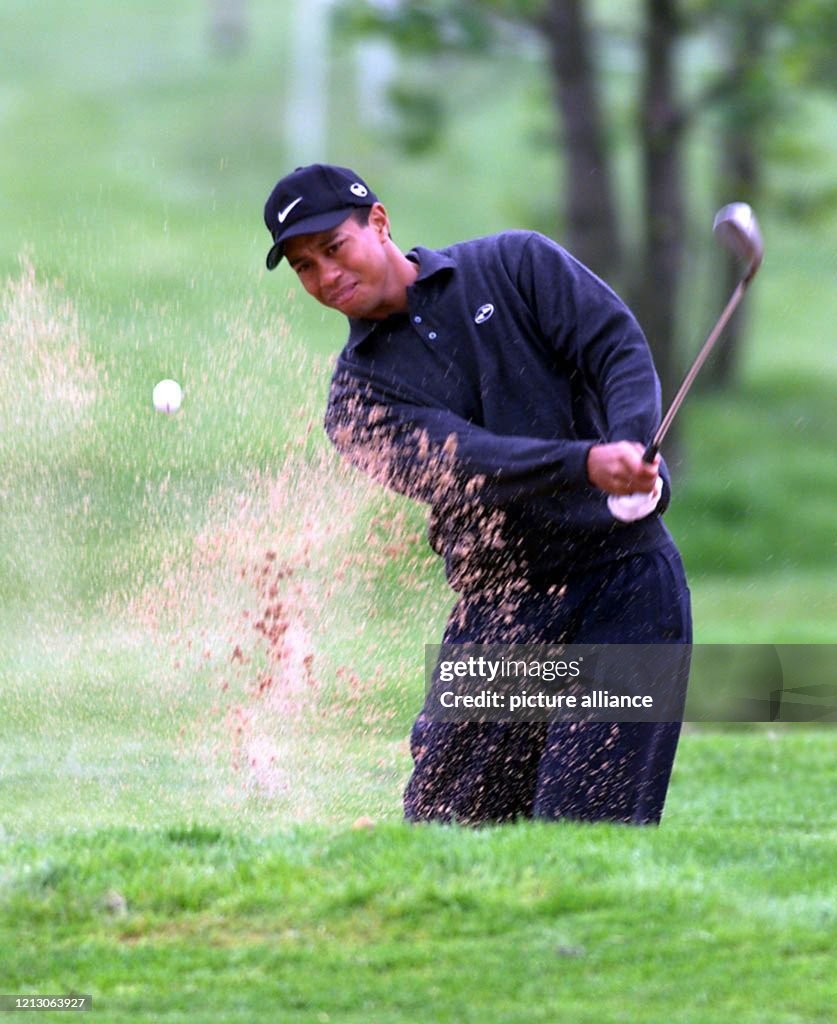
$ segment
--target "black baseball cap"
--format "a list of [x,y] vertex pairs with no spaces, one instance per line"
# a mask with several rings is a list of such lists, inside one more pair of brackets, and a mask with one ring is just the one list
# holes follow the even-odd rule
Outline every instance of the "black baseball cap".
[[299,235],[331,230],[344,221],[354,208],[370,207],[378,201],[377,197],[357,174],[348,168],[323,164],[315,164],[298,168],[277,182],[264,206],[264,219],[274,243],[266,256],[267,270],[273,270],[283,258],[285,241]]

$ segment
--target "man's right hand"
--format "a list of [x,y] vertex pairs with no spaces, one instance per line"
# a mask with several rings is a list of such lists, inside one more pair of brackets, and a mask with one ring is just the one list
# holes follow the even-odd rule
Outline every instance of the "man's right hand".
[[660,459],[658,454],[652,463],[643,463],[644,446],[635,442],[621,441],[617,442],[593,446],[588,453],[587,462],[587,474],[590,482],[609,494],[616,495],[626,495],[636,493],[650,493],[654,490],[659,473]]

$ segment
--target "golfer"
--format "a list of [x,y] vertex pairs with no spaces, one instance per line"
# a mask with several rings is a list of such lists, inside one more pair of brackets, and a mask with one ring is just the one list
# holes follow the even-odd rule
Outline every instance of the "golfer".
[[[669,478],[663,462],[641,460],[660,417],[659,384],[645,338],[633,316],[614,292],[559,245],[534,231],[511,231],[434,250],[418,246],[405,252],[393,242],[387,210],[360,176],[348,168],[317,164],[296,169],[275,184],[263,214],[273,241],[266,262],[271,271],[284,258],[313,299],[347,316],[349,335],[334,370],[325,421],[328,436],[343,455],[384,484],[429,505],[429,542],[445,562],[447,578],[458,595],[444,634],[443,643],[691,644],[691,620],[688,590],[679,554],[660,517],[670,498]],[[407,820],[479,824],[527,817],[657,824],[662,812],[679,735],[679,722],[444,723],[420,713],[410,734],[414,767],[403,798]],[[615,517],[607,497],[629,495],[623,516]],[[670,683],[685,692],[688,659]]]

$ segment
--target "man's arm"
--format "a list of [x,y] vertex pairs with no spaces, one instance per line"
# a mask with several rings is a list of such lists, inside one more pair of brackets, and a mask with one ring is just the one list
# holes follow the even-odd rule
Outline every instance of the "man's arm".
[[580,373],[598,404],[599,419],[604,422],[605,442],[591,447],[586,468],[590,482],[614,496],[653,492],[661,475],[664,483],[663,509],[669,500],[668,472],[659,457],[649,464],[642,462],[642,454],[659,422],[661,411],[660,385],[646,339],[634,315],[613,290],[553,241],[535,233],[529,237],[519,264],[518,286],[538,322],[542,334]]
[[403,494],[433,504],[475,499],[498,506],[531,496],[542,496],[588,487],[587,456],[594,441],[570,441],[497,435],[427,401],[423,394],[396,392],[364,377],[360,370],[339,365],[332,381],[325,424],[329,437],[341,453],[370,475]]
[[597,400],[607,442],[630,441],[645,445],[658,425],[661,413],[660,387],[647,341],[632,312],[610,287],[556,243],[542,235],[531,233],[517,261],[517,286],[537,322],[540,333],[555,352],[579,371],[588,391]]

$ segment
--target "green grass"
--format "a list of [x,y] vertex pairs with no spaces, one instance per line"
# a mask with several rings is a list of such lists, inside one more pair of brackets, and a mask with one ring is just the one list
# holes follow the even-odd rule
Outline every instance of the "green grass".
[[[662,829],[528,825],[480,831],[403,826],[399,798],[410,765],[406,734],[422,695],[423,644],[436,641],[452,598],[424,539],[423,513],[345,471],[319,429],[331,358],[343,339],[340,319],[303,301],[288,273],[266,274],[261,202],[279,172],[295,161],[281,134],[288,33],[282,6],[252,2],[253,43],[243,58],[212,58],[202,3],[27,4],[13,0],[0,11],[4,53],[0,80],[0,612],[0,992],[93,992],[98,1020],[355,1022],[586,1021],[807,1024],[833,1015],[834,882],[833,734],[827,730],[685,731]],[[835,639],[833,390],[833,218],[796,223],[776,204],[762,215],[768,258],[747,299],[753,319],[740,388],[730,396],[696,396],[684,410],[684,458],[669,522],[690,570],[697,638],[706,643],[830,643]],[[438,153],[406,162],[364,122],[347,55],[335,56],[330,159],[361,168],[388,202],[401,244],[439,244],[512,225],[561,230],[551,204],[557,160],[543,149],[546,93],[530,62],[447,70],[453,122]],[[151,386],[167,375],[185,385],[184,410],[174,418],[152,412]],[[818,148],[836,148],[831,105],[820,97],[807,108]],[[293,643],[286,651],[253,628],[278,599]],[[703,283],[688,298],[696,340],[713,319]],[[798,179],[801,169],[772,168],[770,187]],[[702,142],[692,158],[705,167],[712,155]],[[614,79],[624,109],[625,68]],[[375,828],[351,829],[365,815]]]
[[[140,830],[119,828],[4,844],[0,859],[5,965],[13,990],[92,991],[98,1019],[344,1021],[595,1021],[828,1021],[834,1000],[830,963],[835,934],[833,863],[834,823],[815,794],[828,784],[822,735],[749,736],[692,736],[678,768],[675,808],[664,829],[523,825],[476,832],[385,824],[361,830],[311,828],[260,836],[202,824]],[[776,783],[799,772],[809,780],[808,796]]]

